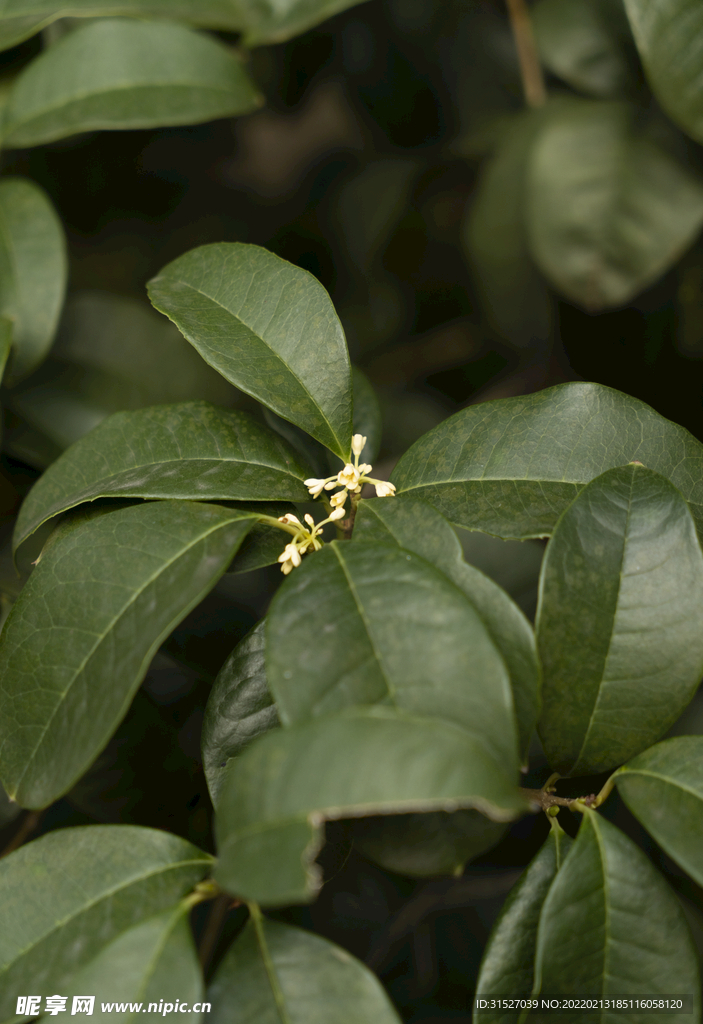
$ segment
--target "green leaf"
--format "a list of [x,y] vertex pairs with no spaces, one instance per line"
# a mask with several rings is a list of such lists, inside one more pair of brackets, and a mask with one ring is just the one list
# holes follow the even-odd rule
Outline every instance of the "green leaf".
[[241,14],[233,0],[72,0],[68,3],[61,3],[56,0],[4,0],[0,6],[0,49],[6,49],[16,45],[58,19],[67,15],[74,17],[93,17],[123,15],[142,17],[161,17],[175,21],[180,20],[207,27],[235,30],[241,29]]
[[313,276],[257,246],[235,243],[218,243],[195,248],[169,264],[148,284],[149,295],[154,306],[168,316],[202,355],[225,378],[287,420],[305,430],[345,461],[349,458],[352,428],[350,365],[343,330],[326,291]]
[[13,355],[6,383],[13,384],[33,370],[43,359],[51,344],[57,325],[66,287],[67,265],[64,234],[59,220],[49,199],[41,188],[29,180],[11,177],[0,181],[0,315],[13,321]]
[[695,736],[682,736],[666,740],[645,751],[620,769],[615,775],[618,791],[629,808],[662,847],[699,885],[703,885],[703,738]]
[[30,63],[19,75],[11,90],[2,126],[2,140],[4,148],[23,148],[42,144],[82,132],[109,129],[130,129],[197,123],[250,112],[263,102],[234,51],[218,41],[177,24],[119,19],[98,19],[67,34]]
[[459,875],[469,861],[494,846],[505,832],[505,824],[495,822],[474,810],[459,810],[451,813],[443,812],[401,814],[359,818],[353,824],[353,845],[365,856],[387,870],[413,877],[434,877],[440,875]]
[[625,0],[625,7],[640,55],[651,87],[658,101],[673,121],[699,142],[703,142],[703,102],[698,81],[703,53],[703,10],[698,0]]
[[[551,994],[608,997],[638,994],[652,996],[677,994],[693,994],[694,1020],[700,1021],[700,983],[696,953],[679,902],[643,852],[619,830],[595,812],[586,810],[576,839],[545,900],[538,931],[536,965],[537,990]],[[570,1010],[569,1024],[594,1021],[593,1012]],[[624,1019],[621,1013],[602,1012],[595,1018],[608,1024]],[[648,1015],[632,1012],[625,1017],[633,1023],[651,1019]]]
[[[486,946],[476,986],[476,997],[497,996],[524,998],[533,991],[534,977],[534,964],[538,926],[543,903],[572,843],[571,839],[560,829],[553,828],[544,844],[518,881],[506,901]],[[474,1011],[473,1024],[518,1024],[518,1015],[496,1009],[485,1009]]]
[[567,383],[527,396],[488,402],[461,410],[419,439],[402,457],[392,476],[398,491],[429,502],[454,524],[509,539],[549,536],[561,514],[584,485],[604,471],[636,460],[670,479],[688,501],[699,529],[703,529],[703,447],[688,431],[662,417],[643,402],[595,383]]
[[392,542],[419,555],[440,569],[471,601],[503,659],[510,675],[517,722],[520,755],[525,762],[541,706],[540,692],[541,682],[533,630],[523,613],[501,588],[480,571],[464,561],[460,542],[448,522],[433,508],[425,502],[402,497],[391,500],[386,498],[366,500],[359,503],[353,535],[353,541]]
[[621,0],[540,0],[532,9],[533,24],[541,59],[548,69],[579,91],[601,98],[617,97],[632,89],[634,76],[627,48],[630,35]]
[[469,206],[462,233],[464,245],[477,282],[489,321],[497,333],[519,346],[550,337],[552,316],[551,300],[545,283],[533,260],[529,250],[525,220],[526,169],[530,152],[548,107],[530,111],[520,116],[505,134],[495,153],[483,169],[474,201]]
[[480,617],[462,591],[426,561],[394,545],[358,542],[353,544],[335,541],[305,560],[284,583],[272,601],[266,625],[266,674],[284,726],[358,705],[387,704],[418,715],[441,717],[465,727],[509,773],[518,769],[513,701],[507,670]]
[[257,928],[251,920],[230,948],[218,969],[207,996],[213,1006],[207,1020],[215,1024],[329,1024],[331,1011],[336,1024],[400,1024],[400,1019],[395,1012],[378,979],[359,961],[346,951],[318,935],[275,921],[259,918]]
[[543,560],[536,633],[543,670],[543,712],[538,730],[550,765],[563,775],[596,774],[622,763],[662,737],[692,698],[703,674],[703,634],[699,626],[703,609],[703,557],[690,513],[680,493],[664,478],[637,464],[608,471],[587,485],[559,520]]
[[228,765],[251,741],[279,724],[277,709],[268,689],[264,661],[265,635],[265,620],[261,620],[235,648],[221,669],[210,692],[203,721],[201,746],[203,767],[213,804],[217,803],[219,789]]
[[0,861],[0,897],[4,926],[0,935],[0,1022],[14,1021],[17,994],[60,991],[72,973],[90,961],[103,946],[141,921],[170,908],[209,872],[213,859],[184,840],[167,832],[134,826],[91,825],[53,831],[24,846]]
[[230,766],[219,793],[217,832],[220,857],[216,872],[217,881],[231,893],[272,906],[313,900],[321,883],[314,859],[322,843],[324,820],[368,815],[476,808],[496,821],[508,821],[529,810],[505,765],[496,763],[476,736],[455,724],[438,719],[410,717],[391,708],[360,708],[268,733],[251,745]]
[[[203,979],[187,916],[189,906],[185,903],[139,923],[123,932],[101,950],[96,957],[72,976],[68,984],[62,985],[62,994],[67,996],[67,1008],[73,1005],[73,997],[91,993],[98,993],[93,1018],[96,1024],[127,1024],[141,1019],[137,1014],[147,1012],[150,1002],[157,1006],[166,999],[173,1005],[178,1000],[190,1007],[203,997]],[[133,1011],[100,1011],[104,1003],[143,1003],[143,1009]],[[200,1020],[189,1011],[189,1020]]]
[[13,607],[0,637],[0,775],[10,795],[25,807],[44,807],[68,790],[101,751],[124,715],[159,644],[218,581],[253,522],[251,513],[204,504],[175,501],[143,504],[100,516],[67,530],[45,552]]
[[302,482],[310,470],[278,436],[242,412],[221,410],[204,402],[189,402],[113,414],[68,449],[42,476],[23,503],[17,522],[13,542],[16,550],[43,522],[81,503],[107,497],[170,498],[243,501],[308,500],[308,492]]
[[694,241],[703,222],[703,178],[679,159],[673,144],[667,148],[637,124],[637,108],[624,103],[575,100],[555,106],[532,148],[526,213],[531,249],[539,268],[564,296],[593,311],[624,304],[663,274]]

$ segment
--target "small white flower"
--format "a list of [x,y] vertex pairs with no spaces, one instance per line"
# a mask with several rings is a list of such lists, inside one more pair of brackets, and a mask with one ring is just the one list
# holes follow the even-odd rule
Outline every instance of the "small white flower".
[[304,485],[308,488],[309,492],[313,497],[317,497],[321,492],[325,486],[325,480],[323,479],[309,478],[304,481]]
[[339,507],[343,506],[349,493],[344,489],[331,496],[330,500],[330,504],[334,507]]
[[345,511],[343,507],[339,507],[341,508],[337,508],[330,514],[329,519],[331,521],[339,520],[345,516]]
[[298,567],[301,563],[301,556],[297,547],[294,543],[286,544],[286,546],[283,552],[277,560],[282,563],[291,562],[293,567]]
[[361,475],[366,475],[372,471],[373,467],[368,464],[360,464],[358,468]]
[[312,528],[314,528],[315,524],[313,517],[308,513],[307,512],[304,516],[305,522]]
[[351,446],[353,454],[360,457],[368,439],[360,434],[355,434],[352,438]]
[[394,496],[397,488],[392,483],[385,481],[375,481],[376,497]]
[[291,525],[294,523],[298,526],[303,526],[294,514],[287,514],[279,518],[279,521],[285,524]]
[[282,572],[286,575],[290,573],[293,569],[293,565],[291,561],[285,561],[281,566]]
[[350,490],[355,490],[358,485],[360,476],[361,475],[358,469],[350,463],[345,465],[344,469],[339,472],[337,476],[337,482]]

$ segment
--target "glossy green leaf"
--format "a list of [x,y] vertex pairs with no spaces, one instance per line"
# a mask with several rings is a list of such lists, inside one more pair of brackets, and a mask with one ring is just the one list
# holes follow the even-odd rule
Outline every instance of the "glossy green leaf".
[[217,243],[196,248],[170,263],[149,284],[149,295],[154,306],[168,316],[202,355],[225,378],[287,420],[305,430],[345,461],[349,458],[352,427],[350,366],[343,330],[326,291],[310,274],[257,246],[235,243]]
[[450,813],[446,812],[412,813],[359,818],[354,822],[352,831],[354,846],[365,856],[387,870],[413,877],[434,877],[440,875],[459,875],[468,862],[495,845],[505,832],[506,825],[491,820],[476,810],[459,810]]
[[637,464],[608,471],[585,487],[557,524],[543,562],[536,633],[543,670],[543,712],[539,728],[548,763],[563,775],[595,774],[621,764],[663,736],[692,698],[703,674],[703,557],[691,515],[680,493],[664,478]]
[[630,809],[661,846],[699,885],[703,885],[703,736],[681,736],[666,740],[643,752],[618,771],[615,777],[618,790]]
[[13,353],[7,383],[15,383],[30,372],[42,361],[50,346],[56,329],[66,287],[67,265],[63,228],[50,201],[40,186],[26,179],[10,177],[0,181],[0,314],[13,322]]
[[62,0],[1,0],[0,5],[0,49],[6,49],[16,45],[61,17],[94,17],[122,15],[185,21],[205,27],[238,30],[241,26],[240,5],[232,0]]
[[673,121],[699,142],[703,141],[703,99],[699,85],[700,70],[703,59],[703,10],[698,0],[623,0],[635,39],[649,82],[658,101]]
[[3,908],[3,927],[0,933],[0,1022],[14,1021],[17,994],[60,992],[72,973],[90,961],[106,944],[141,921],[170,908],[209,872],[213,858],[179,837],[163,831],[124,825],[114,826],[92,825],[53,831],[24,846],[0,861],[0,904]]
[[[148,1013],[149,1003],[156,1008],[167,1001],[175,1005],[177,1000],[189,1007],[188,1020],[197,1024],[201,1016],[189,1009],[203,998],[203,979],[188,920],[186,904],[149,918],[123,932],[101,950],[97,956],[72,976],[69,983],[62,987],[61,994],[67,996],[67,1008],[73,1006],[73,997],[91,993],[97,994],[93,1016],[94,1024],[132,1024],[140,1021],[140,1013]],[[135,1004],[139,1009],[118,1011],[115,1004]],[[101,1010],[106,1003],[112,1010]]]
[[[560,829],[552,829],[545,843],[517,882],[506,901],[486,946],[476,986],[476,997],[497,996],[524,998],[534,990],[534,963],[539,919],[545,899],[573,841]],[[474,1011],[473,1024],[517,1024],[520,1015],[493,1008]]]
[[463,239],[489,321],[498,334],[521,346],[550,336],[552,316],[551,301],[544,279],[534,263],[529,249],[525,221],[526,166],[535,137],[549,107],[526,112],[509,128],[483,170],[474,201],[470,204],[463,228]]
[[261,620],[235,648],[219,672],[209,696],[204,716],[201,742],[203,767],[212,800],[216,804],[218,794],[228,763],[242,751],[252,740],[278,725],[278,714],[267,685],[264,656],[265,634],[265,620]]
[[506,667],[479,615],[461,590],[425,560],[392,544],[334,542],[307,558],[287,579],[275,596],[267,616],[265,657],[268,682],[284,726],[352,706],[386,704],[423,716],[437,716],[458,723],[476,737],[507,771],[517,772],[518,758],[512,694]]
[[253,522],[250,513],[205,504],[175,501],[142,504],[97,517],[69,530],[49,547],[22,591],[0,635],[0,775],[9,793],[23,806],[44,807],[68,790],[95,758],[119,724],[160,643],[218,581]]
[[541,706],[540,692],[541,684],[533,630],[524,615],[504,591],[484,574],[464,561],[460,542],[448,522],[431,506],[424,502],[405,497],[390,500],[384,498],[361,501],[358,507],[353,536],[354,541],[395,542],[402,547],[419,555],[436,566],[465,593],[477,611],[502,657],[510,675],[517,722],[520,755],[525,761]]
[[335,1024],[400,1024],[400,1020],[377,978],[359,961],[346,951],[320,936],[279,922],[261,918],[257,929],[251,920],[230,948],[218,969],[207,996],[213,1006],[207,1020],[214,1024],[328,1024],[332,1013]]
[[636,460],[670,479],[688,501],[699,529],[703,529],[703,447],[689,432],[662,417],[643,402],[594,383],[568,383],[527,396],[488,402],[461,410],[419,439],[403,457],[391,476],[399,491],[430,502],[450,521],[471,530],[479,530],[505,538],[523,539],[550,535],[559,516],[585,484],[604,471]]
[[637,125],[637,109],[624,103],[575,100],[558,105],[544,124],[531,153],[526,211],[531,250],[542,272],[564,296],[593,311],[624,304],[663,274],[695,240],[703,222],[703,178],[680,160],[673,145],[666,145]]
[[232,761],[220,790],[217,824],[219,859],[215,878],[231,893],[272,906],[313,900],[321,883],[314,859],[323,841],[324,820],[381,814],[477,808],[497,822],[510,820],[529,810],[505,764],[497,764],[476,736],[457,725],[438,719],[411,717],[388,708],[360,708],[267,733]]
[[197,123],[249,112],[261,104],[261,99],[235,52],[218,41],[174,23],[100,18],[67,34],[22,70],[11,89],[2,126],[2,141],[5,148],[23,148],[42,144],[82,132],[109,129],[130,129]]
[[[643,852],[626,836],[597,813],[587,810],[575,841],[546,898],[539,923],[536,962],[536,990],[555,995],[610,996],[692,994],[694,1006],[692,1021],[700,1022],[700,982],[697,958],[682,910],[675,896]],[[623,1020],[622,1013],[604,1011],[599,1014],[571,1010],[568,1024],[584,1024],[595,1020],[608,1024]],[[652,1020],[651,1014],[631,1012],[626,1017],[633,1024]]]
[[16,550],[44,521],[84,502],[103,497],[178,498],[197,500],[236,500],[245,501],[306,500],[310,497],[302,482],[310,471],[288,445],[245,413],[219,409],[204,402],[190,402],[113,414],[69,448],[46,472],[31,490],[20,511],[13,542]]
[[533,24],[541,58],[548,69],[579,91],[601,98],[617,97],[632,88],[634,75],[627,49],[629,31],[621,0],[540,0],[532,9]]

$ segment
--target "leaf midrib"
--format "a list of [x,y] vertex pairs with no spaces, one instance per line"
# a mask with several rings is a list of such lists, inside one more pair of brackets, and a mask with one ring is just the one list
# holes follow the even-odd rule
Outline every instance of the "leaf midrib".
[[377,649],[371,633],[370,624],[354,583],[349,573],[346,565],[337,546],[333,545],[332,549],[343,572],[348,587],[365,630],[369,645],[373,656],[377,663],[383,679],[386,685],[387,692],[393,706],[399,710],[403,708],[398,704],[397,693],[387,673],[382,659]]
[[610,632],[607,649],[603,658],[598,688],[589,719],[579,751],[571,773],[576,772],[580,764],[594,725],[597,712],[602,700],[604,690],[609,682],[605,677],[614,641],[616,623],[619,611],[623,580],[623,568],[626,561],[628,544],[630,537],[630,521],[632,513],[633,493],[635,477],[634,472],[630,479],[627,511],[618,572],[618,592]]

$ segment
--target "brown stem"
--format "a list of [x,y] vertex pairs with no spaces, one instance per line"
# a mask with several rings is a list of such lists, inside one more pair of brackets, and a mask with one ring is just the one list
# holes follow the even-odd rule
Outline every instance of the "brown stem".
[[546,789],[541,789],[537,790],[533,789],[521,788],[520,792],[533,804],[538,808],[546,812],[550,807],[557,806],[562,806],[569,807],[573,805],[577,802],[587,806],[594,806],[596,799],[595,794],[573,798],[566,798],[558,797]]
[[353,532],[357,509],[361,495],[354,492],[352,492],[350,496],[350,502],[351,508],[350,515],[347,519],[343,521],[344,538],[350,540]]
[[547,97],[543,73],[536,44],[526,0],[506,0],[513,34],[517,50],[525,99],[528,106],[536,108],[545,104]]
[[198,956],[203,973],[206,973],[209,964],[226,918],[228,911],[232,908],[239,905],[239,901],[234,900],[231,896],[225,893],[219,893],[210,906],[208,916],[203,933],[200,940],[198,951]]
[[10,841],[0,853],[0,859],[8,855],[21,846],[37,828],[40,822],[43,812],[36,812],[32,811],[27,813],[16,833]]

